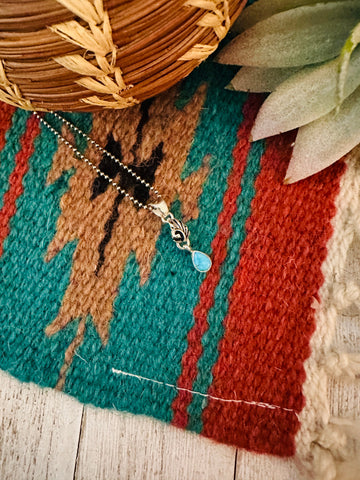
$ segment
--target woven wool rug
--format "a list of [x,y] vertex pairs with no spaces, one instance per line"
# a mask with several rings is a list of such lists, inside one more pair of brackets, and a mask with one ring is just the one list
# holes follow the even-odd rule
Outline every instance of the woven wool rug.
[[[255,452],[295,458],[310,471],[329,472],[338,459],[332,453],[338,446],[327,445],[332,426],[326,394],[327,374],[323,366],[330,351],[337,313],[358,296],[358,290],[335,281],[355,232],[348,219],[359,210],[359,172],[351,156],[312,177],[292,185],[282,185],[295,136],[295,132],[252,144],[248,136],[263,97],[232,92],[225,89],[236,70],[207,62],[180,85],[151,100],[127,110],[64,115],[127,164],[132,164],[138,173],[160,191],[174,213],[188,220],[193,246],[211,255],[213,266],[206,275],[193,269],[190,256],[177,249],[159,218],[137,209],[85,164],[71,156],[65,146],[30,113],[1,103],[0,116],[0,367],[22,381],[53,387],[95,406],[148,415],[212,439]],[[124,183],[140,201],[146,201],[150,192],[143,186],[138,186],[110,159],[87,147],[82,137],[74,135],[48,115],[47,119],[107,174]]]

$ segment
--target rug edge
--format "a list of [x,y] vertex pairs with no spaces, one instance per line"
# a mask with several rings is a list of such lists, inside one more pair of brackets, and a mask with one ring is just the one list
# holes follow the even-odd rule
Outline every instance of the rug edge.
[[[349,458],[346,450],[347,436],[343,425],[350,423],[345,419],[331,417],[330,402],[328,395],[328,382],[332,374],[332,368],[336,367],[338,375],[342,353],[332,349],[337,322],[340,314],[360,297],[360,285],[350,282],[346,283],[342,282],[342,274],[351,245],[356,235],[360,235],[360,166],[357,160],[360,156],[360,148],[356,148],[345,159],[346,169],[340,180],[340,190],[335,200],[336,214],[332,219],[333,233],[327,245],[328,254],[322,265],[324,281],[319,291],[320,303],[314,298],[312,306],[315,315],[316,329],[310,341],[311,355],[305,362],[306,379],[303,385],[303,393],[306,399],[306,403],[300,415],[301,426],[296,436],[296,451],[295,460],[301,474],[315,480],[336,480],[341,469],[342,479],[347,480],[344,476],[347,466],[352,470],[353,458]],[[331,361],[335,355],[338,361]],[[342,373],[346,375],[346,365]]]

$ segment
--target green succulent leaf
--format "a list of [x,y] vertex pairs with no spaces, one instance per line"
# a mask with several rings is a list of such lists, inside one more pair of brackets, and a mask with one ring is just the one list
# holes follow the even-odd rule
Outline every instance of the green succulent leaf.
[[231,81],[230,84],[232,90],[252,92],[252,93],[267,92],[272,92],[283,82],[304,67],[282,68],[270,68],[242,67],[241,69]]
[[[319,0],[257,0],[255,3],[247,7],[233,25],[232,30],[236,33],[240,33],[251,27],[257,23],[275,14],[301,6],[319,3]],[[322,0],[322,3],[334,2],[335,0]],[[342,0],[336,0],[341,2]]]
[[323,62],[333,58],[339,55],[349,33],[360,20],[360,2],[356,0],[321,3],[299,7],[278,13],[257,23],[252,27],[236,37],[221,51],[217,58],[219,63],[267,68],[283,68],[300,66]]
[[343,102],[337,114],[334,110],[325,116],[299,129],[292,155],[285,177],[284,183],[293,183],[308,177],[324,169],[338,160],[360,143],[360,87],[356,91]]
[[[332,111],[337,105],[337,82],[338,60],[336,59],[319,66],[313,67],[305,67],[278,86],[274,92],[270,94],[261,107],[256,118],[252,133],[253,141],[297,128],[311,122]],[[352,94],[355,89],[360,85],[360,46],[353,54],[349,64],[348,73],[343,94],[345,98]]]
[[338,101],[337,106],[338,110],[340,106],[345,97],[345,89],[346,79],[348,74],[350,61],[351,56],[357,46],[360,42],[360,21],[352,31],[350,35],[347,39],[339,57],[339,72],[337,90]]

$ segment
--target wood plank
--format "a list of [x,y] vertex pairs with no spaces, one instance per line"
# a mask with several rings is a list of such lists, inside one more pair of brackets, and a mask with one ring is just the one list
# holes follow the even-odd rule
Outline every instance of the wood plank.
[[285,459],[273,456],[257,454],[243,450],[238,450],[235,480],[296,480],[300,480],[298,470],[292,458],[287,458]]
[[112,479],[151,480],[155,479],[160,480],[233,480],[235,464],[235,448],[224,446],[194,434],[179,429],[147,417],[115,412],[86,406],[85,411],[75,478],[79,480],[107,480]]
[[[330,410],[332,415],[336,417],[348,417],[356,419],[360,419],[360,381],[354,382],[345,378],[336,379],[332,378],[329,382],[328,389],[328,394],[330,401]],[[359,353],[360,349],[360,302],[356,302],[340,314],[336,327],[334,346],[339,352],[354,353]],[[344,270],[344,281],[354,281],[360,286],[360,238],[356,236],[349,252],[346,264]],[[348,449],[353,455],[358,457],[360,454],[360,439],[348,442]]]
[[72,480],[75,468],[77,448],[79,440],[83,407],[80,403],[65,394],[49,389],[42,389],[33,384],[22,383],[0,370],[0,478],[8,480],[47,480],[51,479]]

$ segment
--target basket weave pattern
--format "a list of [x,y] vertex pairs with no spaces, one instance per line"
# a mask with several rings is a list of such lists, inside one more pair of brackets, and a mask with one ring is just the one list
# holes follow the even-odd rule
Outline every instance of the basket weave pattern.
[[125,108],[136,104],[167,89],[186,76],[202,61],[214,52],[245,5],[246,0],[135,0],[131,1],[119,0],[24,0],[20,2],[0,2],[0,100],[26,109],[47,110],[97,110],[101,108]]

